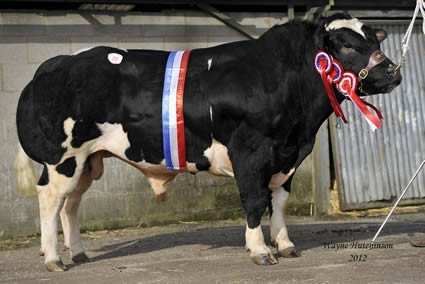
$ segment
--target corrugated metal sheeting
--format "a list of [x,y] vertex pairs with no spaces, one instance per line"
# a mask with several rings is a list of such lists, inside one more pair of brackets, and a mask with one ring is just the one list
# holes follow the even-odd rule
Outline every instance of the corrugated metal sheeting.
[[[332,140],[342,209],[369,208],[376,207],[379,201],[390,200],[399,195],[417,168],[425,157],[425,43],[424,36],[419,25],[417,25],[412,35],[407,60],[402,69],[403,80],[400,86],[390,94],[374,96],[366,99],[380,109],[384,116],[383,127],[373,133],[369,128],[366,122],[350,102],[343,102],[343,109],[350,122],[347,126],[334,121],[331,125]],[[388,25],[377,25],[388,31],[388,37],[382,44],[382,50],[394,61],[400,57],[400,42],[407,28],[407,24],[390,24]],[[423,169],[403,199],[410,199],[407,203],[425,202],[425,171]]]

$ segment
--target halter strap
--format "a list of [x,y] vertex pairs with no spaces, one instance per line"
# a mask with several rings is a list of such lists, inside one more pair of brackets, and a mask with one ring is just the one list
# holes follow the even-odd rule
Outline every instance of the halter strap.
[[387,57],[386,56],[380,49],[376,50],[370,55],[368,65],[364,68],[358,73],[358,76],[360,79],[361,80],[365,79],[368,75],[369,71],[374,67],[378,65],[384,61]]

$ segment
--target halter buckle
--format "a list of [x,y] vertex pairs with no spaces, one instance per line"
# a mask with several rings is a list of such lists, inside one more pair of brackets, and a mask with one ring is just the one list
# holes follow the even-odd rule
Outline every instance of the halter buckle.
[[366,69],[362,69],[358,74],[358,76],[360,79],[361,80],[365,79],[368,75],[368,70]]

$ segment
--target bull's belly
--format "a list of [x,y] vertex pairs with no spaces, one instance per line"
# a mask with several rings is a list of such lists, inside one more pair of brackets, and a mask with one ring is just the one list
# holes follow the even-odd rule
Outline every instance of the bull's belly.
[[[148,176],[165,175],[168,173],[172,173],[174,171],[167,170],[165,160],[158,164],[149,163],[144,160],[139,162],[135,162],[128,159],[125,153],[126,149],[130,148],[130,144],[126,131],[125,133],[121,124],[113,124],[106,123],[97,125],[102,130],[103,135],[97,139],[95,145],[91,151],[95,152],[103,150],[108,152],[134,166],[140,170]],[[209,172],[215,175],[229,176],[234,177],[233,172],[232,165],[229,158],[227,149],[224,145],[214,139],[209,148],[205,149],[203,153],[210,163]],[[199,172],[194,162],[187,162],[187,171],[193,173]]]
[[[103,134],[94,141],[87,142],[77,149],[71,148],[72,132],[73,126],[75,122],[68,118],[64,123],[64,130],[67,137],[62,146],[68,149],[62,159],[63,160],[72,155],[87,157],[91,156],[91,160],[94,166],[101,163],[92,161],[100,161],[105,157],[114,156],[132,165],[144,173],[150,179],[151,184],[160,183],[162,186],[180,172],[167,170],[164,159],[158,164],[153,164],[144,160],[137,162],[130,160],[126,155],[126,150],[131,146],[129,141],[127,132],[123,131],[123,126],[118,123],[114,124],[106,123],[97,125]],[[232,165],[228,154],[228,150],[223,144],[213,139],[211,145],[203,153],[208,160],[210,164],[208,171],[212,174],[216,175],[234,177]],[[272,190],[281,186],[287,181],[294,171],[293,169],[287,173],[278,173],[273,175],[269,183],[269,188]],[[187,171],[193,173],[199,172],[195,163],[187,162]]]

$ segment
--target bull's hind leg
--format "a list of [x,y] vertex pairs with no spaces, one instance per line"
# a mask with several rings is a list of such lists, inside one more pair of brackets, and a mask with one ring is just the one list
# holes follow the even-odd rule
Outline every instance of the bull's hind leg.
[[67,196],[60,214],[64,237],[64,242],[65,246],[69,248],[71,258],[75,263],[86,262],[90,260],[85,253],[84,248],[81,241],[80,234],[80,227],[78,215],[78,210],[81,200],[82,196],[87,190],[90,186],[92,182],[92,180],[88,166],[85,166],[84,170],[74,191]]
[[295,246],[289,238],[287,228],[285,224],[284,217],[284,213],[286,205],[289,195],[289,189],[292,178],[292,176],[284,186],[288,191],[281,187],[272,188],[272,204],[271,227],[270,231],[271,237],[272,245],[277,248],[278,254],[279,256],[291,258],[292,257],[297,257],[301,256]]
[[77,184],[82,172],[84,162],[79,161],[74,157],[70,157],[60,164],[56,166],[48,166],[48,180],[47,184],[38,186],[38,193],[40,213],[41,243],[41,250],[44,252],[46,268],[50,271],[63,271],[66,269],[60,259],[58,252],[57,222],[59,213],[64,203],[66,197],[73,191]]
[[65,246],[69,248],[72,261],[78,263],[86,262],[90,261],[86,254],[80,238],[80,225],[78,215],[78,209],[83,195],[91,185],[94,179],[99,179],[103,172],[103,152],[97,152],[89,157],[84,165],[84,168],[77,185],[75,189],[66,199],[60,214],[63,229]]

